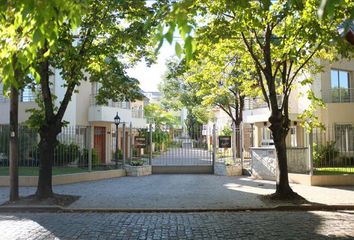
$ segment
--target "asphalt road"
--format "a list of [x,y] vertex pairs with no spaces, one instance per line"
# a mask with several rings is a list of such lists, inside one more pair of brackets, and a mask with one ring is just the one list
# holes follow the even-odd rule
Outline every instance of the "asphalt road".
[[15,239],[137,239],[157,239],[226,239],[354,239],[354,212],[321,212],[216,212],[194,213],[14,213],[0,213],[0,235],[2,240]]

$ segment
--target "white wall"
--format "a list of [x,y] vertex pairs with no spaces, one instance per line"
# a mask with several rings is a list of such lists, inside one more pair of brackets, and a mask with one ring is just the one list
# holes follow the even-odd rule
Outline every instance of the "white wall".
[[[60,74],[60,71],[62,70],[56,69],[54,71],[55,82],[54,80],[54,92],[57,98],[55,101],[56,106],[59,106],[61,101],[63,100],[66,90],[67,89],[63,86],[64,82]],[[69,103],[63,118],[64,120],[69,122],[69,125],[75,125],[77,124],[76,117],[77,116],[76,111],[76,93],[74,93]]]

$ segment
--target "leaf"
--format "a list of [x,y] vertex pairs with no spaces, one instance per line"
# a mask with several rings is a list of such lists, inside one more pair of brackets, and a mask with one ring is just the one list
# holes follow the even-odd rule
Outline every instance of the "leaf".
[[176,42],[175,47],[175,51],[178,57],[180,58],[183,51],[182,47],[181,46],[178,42]]
[[43,36],[42,33],[39,28],[37,28],[34,33],[33,36],[33,42],[35,43],[39,43],[41,41]]
[[173,40],[173,32],[168,31],[165,35],[164,35],[167,41],[171,44]]

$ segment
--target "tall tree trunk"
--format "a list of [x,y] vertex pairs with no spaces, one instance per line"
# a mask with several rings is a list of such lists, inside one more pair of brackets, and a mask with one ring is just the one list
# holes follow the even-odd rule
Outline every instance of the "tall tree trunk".
[[277,162],[276,171],[277,169],[276,180],[276,195],[281,198],[287,198],[291,197],[294,193],[290,187],[288,179],[287,157],[286,148],[286,140],[287,132],[283,125],[284,120],[284,116],[279,117],[271,117],[269,120],[271,124],[270,128],[272,132],[275,147],[276,151],[277,159],[276,164]]
[[39,156],[40,158],[39,175],[37,188],[36,195],[38,199],[42,199],[49,198],[53,196],[52,183],[52,164],[54,161],[54,151],[57,144],[56,136],[57,136],[55,129],[50,128],[42,130],[40,130],[40,137],[41,139],[39,145],[39,151],[40,149]]
[[18,152],[19,154],[18,147],[18,108],[19,94],[19,90],[15,86],[11,86],[10,101],[10,150],[9,148],[10,154],[9,153],[10,161],[10,173],[9,171],[10,179],[10,201],[14,201],[19,199],[19,194],[18,171]]

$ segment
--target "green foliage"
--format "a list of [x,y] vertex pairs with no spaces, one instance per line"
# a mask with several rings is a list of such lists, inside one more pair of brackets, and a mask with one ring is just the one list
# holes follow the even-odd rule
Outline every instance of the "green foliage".
[[198,96],[199,84],[187,83],[186,78],[188,77],[187,68],[184,61],[179,62],[174,59],[170,59],[167,63],[168,70],[165,75],[162,83],[158,86],[163,95],[162,103],[166,108],[176,110],[182,110],[183,108],[187,109],[188,115],[185,123],[189,132],[190,136],[195,136],[196,132],[200,131],[201,125],[206,123],[213,117],[213,113],[210,106],[202,106],[202,97]]
[[[123,153],[121,149],[118,149],[118,159],[119,160],[123,158]],[[112,154],[113,161],[116,161],[116,156],[117,158],[116,154],[117,152],[115,151],[113,151]]]
[[326,142],[328,143],[321,145],[323,144],[315,145],[314,147],[313,156],[313,160],[316,167],[320,167],[329,166],[333,165],[335,161],[339,154],[339,152],[335,145],[335,142],[333,141],[329,142]]
[[[34,66],[38,57],[47,57],[55,47],[58,39],[59,29],[64,23],[70,24],[71,29],[77,27],[81,20],[81,16],[84,11],[86,0],[69,0],[65,1],[59,0],[40,1],[32,0],[16,0],[9,2],[0,4],[0,50],[0,77],[4,86],[4,92],[12,85],[21,88],[23,83],[18,82],[18,79],[15,79],[15,72],[21,72],[23,76],[30,74],[39,82],[39,75]],[[38,50],[42,48],[46,43],[48,50],[42,53]]]
[[138,99],[141,100],[143,99],[143,95],[139,86],[139,81],[126,75],[124,70],[124,66],[115,58],[113,59],[108,59],[98,71],[92,72],[90,79],[91,82],[96,82],[102,84],[98,91],[96,98],[98,104],[107,104],[108,100],[111,100],[116,102],[121,101],[133,101]]
[[[88,167],[89,155],[89,149],[84,148],[83,150],[82,148],[82,152],[80,156],[79,163],[78,162],[79,167]],[[100,160],[99,159],[98,154],[96,150],[92,148],[91,150],[92,158],[92,166],[97,166],[101,164]]]
[[147,119],[151,122],[155,124],[155,128],[158,130],[163,130],[161,129],[165,126],[171,127],[171,128],[179,124],[177,117],[172,114],[172,113],[167,111],[160,106],[159,104],[152,103],[145,106],[144,107],[144,114]]
[[131,166],[143,166],[144,164],[144,160],[140,159],[136,160],[132,160],[130,163]]
[[54,158],[54,165],[59,166],[64,166],[72,162],[75,162],[79,158],[81,153],[78,145],[73,143],[69,144],[65,144],[59,143],[55,149]]
[[[31,156],[32,158],[31,153],[32,149],[36,147],[37,141],[37,132],[25,126],[19,126],[19,131],[18,140],[21,144],[19,147],[19,159],[20,165],[23,165]],[[9,152],[10,130],[9,126],[7,125],[2,125],[4,126],[0,126],[0,153],[2,153],[6,155],[7,156]]]
[[221,134],[224,136],[231,136],[232,134],[232,129],[230,127],[226,126],[225,126],[222,131]]

